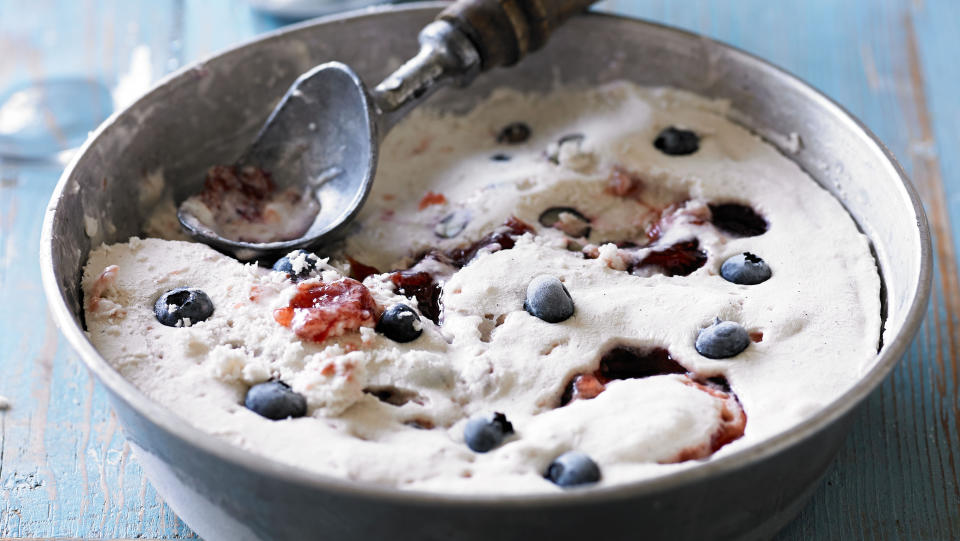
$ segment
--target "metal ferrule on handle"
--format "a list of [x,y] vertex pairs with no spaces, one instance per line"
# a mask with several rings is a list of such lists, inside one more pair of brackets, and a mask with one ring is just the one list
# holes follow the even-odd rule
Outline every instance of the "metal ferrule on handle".
[[448,7],[438,16],[439,20],[447,21],[464,33],[476,46],[482,60],[482,72],[495,67],[513,65],[530,52],[537,50],[545,45],[553,31],[570,17],[585,10],[599,0],[461,0]]
[[527,54],[540,48],[546,43],[554,30],[570,17],[586,9],[599,0],[460,0],[442,11],[435,21],[426,26],[419,35],[420,52],[388,77],[372,91],[372,99],[382,114],[378,133],[381,138],[412,108],[442,86],[449,84],[467,86],[481,72],[495,67],[515,64]]
[[420,50],[418,54],[390,75],[372,91],[373,101],[383,115],[387,130],[409,110],[444,84],[467,85],[480,73],[481,61],[476,49],[466,36],[449,23],[437,20],[427,25],[419,34]]

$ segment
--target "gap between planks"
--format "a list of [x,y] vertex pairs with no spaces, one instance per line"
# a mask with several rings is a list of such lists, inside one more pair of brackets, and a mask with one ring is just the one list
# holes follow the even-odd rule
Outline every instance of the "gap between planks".
[[[943,500],[934,505],[946,512],[939,519],[946,521],[944,533],[956,527],[957,515],[950,513],[953,505],[948,495],[952,483],[954,502],[960,497],[960,476],[950,434],[952,428],[960,434],[960,400],[956,399],[960,391],[960,309],[960,283],[950,217],[940,162],[936,154],[916,149],[927,149],[936,142],[926,91],[926,80],[922,65],[913,12],[908,9],[902,17],[910,87],[909,92],[900,94],[905,111],[910,111],[908,127],[910,131],[908,150],[913,165],[912,180],[921,197],[928,215],[935,258],[934,281],[927,321],[928,343],[938,344],[934,351],[928,351],[926,365],[935,363],[936,367],[930,374],[937,398],[931,397],[924,402],[934,408],[946,438],[928,445],[928,458],[931,464],[938,459],[955,482],[949,483],[942,479]],[[946,444],[946,459],[929,455],[930,447],[937,449],[942,444]],[[930,479],[931,487],[938,484],[938,479]],[[952,415],[954,427],[949,422]]]

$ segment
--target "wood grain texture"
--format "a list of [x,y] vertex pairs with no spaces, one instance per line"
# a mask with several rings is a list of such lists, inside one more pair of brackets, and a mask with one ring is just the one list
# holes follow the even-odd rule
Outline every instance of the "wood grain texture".
[[[783,541],[822,539],[939,540],[960,539],[960,293],[956,257],[960,250],[960,81],[960,2],[951,0],[607,0],[600,7],[697,31],[745,49],[788,69],[827,93],[864,121],[902,161],[924,199],[933,230],[936,257],[933,296],[925,323],[904,359],[858,412],[854,430],[823,483],[799,518],[777,537]],[[101,390],[58,334],[46,313],[35,262],[44,207],[59,174],[58,166],[0,163],[0,391],[14,406],[0,415],[0,539],[64,537],[105,539],[194,537],[153,490],[132,458]],[[241,0],[0,0],[0,91],[15,81],[74,73],[97,77],[113,88],[129,72],[135,50],[145,51],[152,81],[175,68],[277,26],[276,20],[252,12]]]

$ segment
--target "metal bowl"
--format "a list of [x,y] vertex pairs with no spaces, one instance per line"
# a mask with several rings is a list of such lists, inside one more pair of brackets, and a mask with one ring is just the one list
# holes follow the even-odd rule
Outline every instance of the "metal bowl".
[[205,539],[520,539],[642,538],[649,539],[761,539],[771,536],[801,510],[847,434],[853,409],[881,382],[902,355],[922,320],[930,289],[931,253],[928,227],[918,196],[888,150],[860,123],[832,101],[789,74],[746,53],[693,34],[637,20],[597,14],[578,18],[557,32],[550,45],[514,68],[486,74],[467,90],[437,94],[433,106],[464,110],[500,85],[545,92],[558,83],[578,85],[626,78],[641,84],[674,86],[732,102],[734,120],[770,140],[840,199],[872,242],[883,279],[884,342],[872,368],[848,392],[803,424],[750,448],[653,480],[592,490],[534,496],[474,497],[407,492],[330,478],[254,456],[194,428],[123,379],[94,349],[83,332],[80,274],[91,246],[139,234],[144,218],[140,195],[144,174],[162,167],[177,197],[183,197],[209,164],[232,162],[295,77],[315,64],[336,59],[352,65],[367,82],[375,83],[416,50],[416,33],[443,4],[434,2],[327,18],[284,29],[180,71],[97,129],[64,173],[52,197],[44,223],[41,258],[44,287],[57,324],[109,394],[114,409],[150,480],[174,510]]

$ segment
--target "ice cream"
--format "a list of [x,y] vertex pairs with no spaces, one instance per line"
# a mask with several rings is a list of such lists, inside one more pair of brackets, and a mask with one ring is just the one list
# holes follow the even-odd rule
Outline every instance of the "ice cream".
[[[805,420],[851,386],[876,357],[881,327],[879,278],[868,242],[838,202],[775,148],[725,118],[725,105],[677,91],[617,83],[584,90],[567,89],[540,96],[500,90],[463,116],[420,110],[393,130],[383,145],[375,188],[343,244],[317,256],[291,253],[276,270],[240,263],[201,244],[149,238],[98,247],[89,257],[83,280],[89,337],[105,358],[144,392],[204,431],[272,460],[333,476],[403,488],[447,492],[532,492],[561,490],[562,466],[590,473],[583,460],[596,465],[598,474],[584,484],[618,484],[660,475],[756,444]],[[203,291],[214,307],[210,314],[196,292],[161,297],[178,288]],[[157,320],[160,314],[188,314],[168,325]]]

